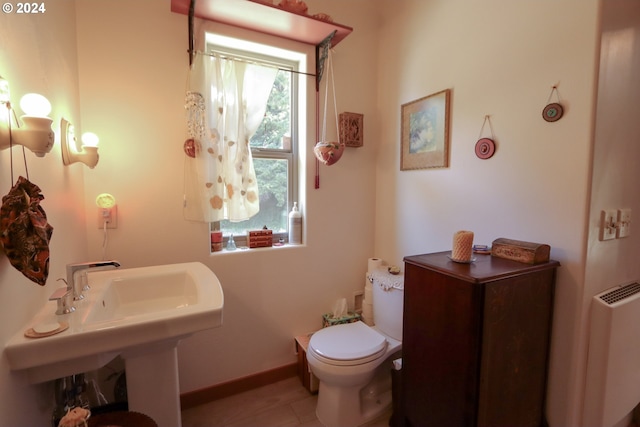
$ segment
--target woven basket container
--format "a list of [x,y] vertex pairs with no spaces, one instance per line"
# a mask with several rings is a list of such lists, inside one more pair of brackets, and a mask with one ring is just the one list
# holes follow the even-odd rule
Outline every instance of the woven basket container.
[[114,412],[97,415],[90,418],[88,422],[88,427],[112,427],[116,426],[121,427],[157,427],[157,423],[147,415],[141,413],[128,411],[117,411],[119,412]]

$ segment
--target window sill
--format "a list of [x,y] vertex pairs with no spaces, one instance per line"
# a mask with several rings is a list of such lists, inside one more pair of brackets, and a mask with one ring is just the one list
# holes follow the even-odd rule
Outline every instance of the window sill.
[[243,253],[255,253],[269,251],[274,251],[290,249],[299,248],[307,246],[303,244],[290,244],[286,243],[281,245],[275,245],[270,247],[254,248],[250,248],[246,246],[239,246],[234,250],[228,250],[224,248],[220,251],[210,252],[210,255],[215,256],[228,254]]

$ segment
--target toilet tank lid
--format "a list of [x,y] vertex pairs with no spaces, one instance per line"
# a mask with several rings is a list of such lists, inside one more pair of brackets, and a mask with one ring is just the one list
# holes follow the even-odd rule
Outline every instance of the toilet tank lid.
[[336,325],[325,328],[313,334],[310,341],[309,346],[318,354],[326,358],[337,360],[353,360],[365,358],[384,350],[387,344],[386,338],[382,335],[359,320],[358,322]]

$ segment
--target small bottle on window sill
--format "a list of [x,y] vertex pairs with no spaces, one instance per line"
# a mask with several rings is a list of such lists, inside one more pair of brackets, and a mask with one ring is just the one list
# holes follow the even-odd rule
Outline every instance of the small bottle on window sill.
[[231,234],[228,240],[226,248],[227,251],[234,251],[237,249],[233,236],[233,234]]
[[289,240],[289,244],[302,244],[302,215],[297,206],[297,202],[294,202],[294,205],[289,215],[289,229],[288,233]]

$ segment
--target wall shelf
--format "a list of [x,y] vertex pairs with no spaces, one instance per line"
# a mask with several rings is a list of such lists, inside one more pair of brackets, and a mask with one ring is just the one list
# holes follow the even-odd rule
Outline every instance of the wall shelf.
[[[331,43],[332,47],[336,45],[352,32],[353,28],[332,22],[327,22],[308,15],[300,14],[284,10],[275,5],[261,2],[257,0],[197,0],[195,3],[194,16],[200,18],[235,26],[317,46],[335,31]],[[189,16],[190,0],[171,0],[171,11]]]

